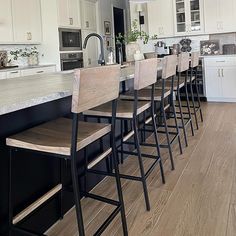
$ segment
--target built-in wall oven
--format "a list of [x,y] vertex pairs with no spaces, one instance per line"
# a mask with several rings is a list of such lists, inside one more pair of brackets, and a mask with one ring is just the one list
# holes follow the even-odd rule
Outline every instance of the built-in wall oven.
[[59,28],[59,35],[60,47],[60,51],[78,51],[82,50],[82,43],[81,30],[77,29],[73,29]]
[[70,70],[78,68],[82,68],[84,66],[83,63],[83,53],[81,52],[77,52],[79,53],[62,53],[60,54],[61,66],[61,70],[63,71]]

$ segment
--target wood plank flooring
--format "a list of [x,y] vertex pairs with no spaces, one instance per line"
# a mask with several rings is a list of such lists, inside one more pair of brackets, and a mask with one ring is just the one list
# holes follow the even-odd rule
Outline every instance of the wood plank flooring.
[[[194,138],[189,131],[189,146],[185,148],[183,155],[179,155],[179,150],[176,144],[174,151],[176,169],[171,171],[167,152],[162,150],[166,180],[166,184],[162,185],[158,166],[148,179],[148,187],[151,205],[151,211],[147,212],[145,206],[141,184],[134,181],[122,180],[122,185],[126,211],[128,227],[130,236],[224,236],[231,236],[236,235],[236,104],[216,103],[203,103],[204,119],[204,123],[200,123],[200,129],[196,131]],[[83,199],[84,218],[85,222],[87,235],[92,235],[113,208],[108,205],[88,199]],[[74,208],[63,219],[55,225],[47,232],[49,236],[78,236]],[[114,182],[113,178],[105,178],[92,192],[116,199],[116,194]],[[121,172],[139,175],[139,171],[136,157],[129,157],[121,167]],[[122,231],[120,217],[117,216],[110,226],[106,230],[103,235],[108,236],[122,236]],[[150,167],[150,160],[144,160],[145,168]],[[153,152],[156,150],[144,148],[146,152]],[[159,137],[162,141],[164,137]]]

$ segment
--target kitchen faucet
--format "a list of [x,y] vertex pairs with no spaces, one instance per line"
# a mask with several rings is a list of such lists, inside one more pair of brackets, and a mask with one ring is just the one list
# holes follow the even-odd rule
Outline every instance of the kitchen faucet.
[[87,45],[88,39],[91,37],[97,37],[100,41],[100,49],[101,53],[99,57],[98,64],[103,65],[105,65],[105,63],[104,48],[103,39],[99,34],[95,33],[92,33],[88,35],[87,36],[84,41],[83,48],[85,49]]

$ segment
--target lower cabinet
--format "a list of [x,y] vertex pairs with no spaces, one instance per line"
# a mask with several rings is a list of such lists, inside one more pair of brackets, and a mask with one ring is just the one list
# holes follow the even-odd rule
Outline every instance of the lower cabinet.
[[44,74],[56,72],[56,66],[52,65],[52,66],[39,67],[30,69],[25,69],[19,70],[21,69],[16,70],[4,71],[0,72],[0,80],[3,79],[7,79],[19,77],[23,76],[27,76],[39,74]]
[[212,58],[208,59],[204,59],[205,78],[206,90],[206,96],[208,101],[225,102],[236,102],[236,57],[227,57],[225,58],[221,57],[217,57],[219,58],[212,59]]

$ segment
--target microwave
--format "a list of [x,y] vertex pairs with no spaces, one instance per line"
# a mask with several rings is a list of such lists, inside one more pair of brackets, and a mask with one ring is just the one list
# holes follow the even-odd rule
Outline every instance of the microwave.
[[59,35],[60,51],[78,51],[82,50],[82,43],[81,30],[77,29],[71,29],[63,28],[59,28]]

